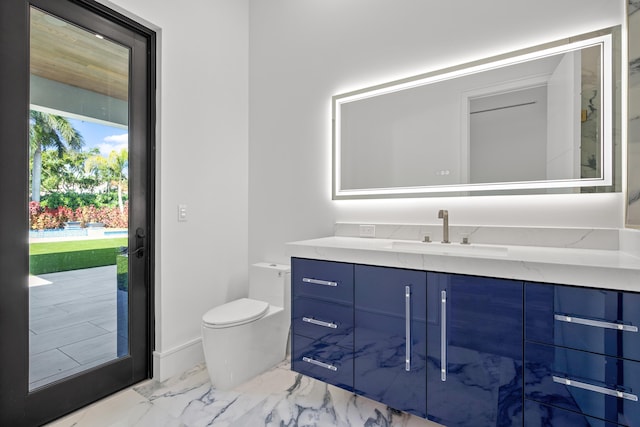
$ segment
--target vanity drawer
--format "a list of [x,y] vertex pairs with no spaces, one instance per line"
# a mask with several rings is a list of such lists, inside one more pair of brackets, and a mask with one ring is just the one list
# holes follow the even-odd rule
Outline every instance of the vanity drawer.
[[555,285],[527,283],[525,287],[525,340],[557,345],[640,361],[640,294],[636,293]]
[[293,317],[292,321],[293,333],[315,339],[321,340],[328,344],[334,344],[353,350],[353,339],[354,315],[352,306],[342,305],[319,300],[300,297],[294,299],[293,308]]
[[337,262],[313,260],[297,258],[292,258],[292,293],[294,297],[303,296],[315,298],[320,298],[331,301],[352,304],[353,298],[354,269],[353,264]]
[[525,398],[627,426],[640,426],[640,403],[638,399],[640,392],[640,362],[632,361],[566,348],[528,342],[525,346]]
[[292,360],[291,362],[292,370],[327,383],[340,387],[349,391],[353,391],[353,351],[334,345],[330,345],[322,342],[298,335],[292,335]]
[[578,413],[558,408],[553,406],[545,405],[529,400],[525,400],[524,423],[524,427],[615,427],[619,427],[620,424],[595,418]]

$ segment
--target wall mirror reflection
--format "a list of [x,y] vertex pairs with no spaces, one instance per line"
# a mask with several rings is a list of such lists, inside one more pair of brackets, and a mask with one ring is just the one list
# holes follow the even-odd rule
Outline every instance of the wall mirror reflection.
[[346,198],[486,194],[527,194],[533,192],[580,192],[587,188],[611,188],[613,181],[613,89],[613,41],[612,30],[598,32],[410,78],[339,95],[333,97],[333,195],[335,199]]

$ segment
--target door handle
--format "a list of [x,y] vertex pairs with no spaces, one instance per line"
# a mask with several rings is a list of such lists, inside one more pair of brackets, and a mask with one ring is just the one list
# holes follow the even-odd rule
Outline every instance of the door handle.
[[317,279],[303,277],[305,278],[302,279],[304,283],[306,283],[320,285],[333,287],[337,287],[338,283],[334,281],[330,281]]
[[315,319],[316,318],[308,317],[304,316],[303,318],[302,316],[302,321],[308,323],[328,328],[337,329],[338,325],[336,323],[323,321]]
[[447,373],[447,347],[448,343],[447,338],[447,319],[446,312],[447,298],[447,294],[446,290],[442,290],[441,293],[441,381],[446,381]]
[[410,286],[405,286],[405,371],[411,371],[411,349],[412,345],[411,338],[411,290]]
[[131,254],[131,255],[135,254],[137,258],[140,258],[144,256],[144,240],[146,236],[144,229],[142,227],[138,227],[136,230],[136,248]]
[[554,315],[555,320],[556,320],[568,323],[572,323],[596,327],[608,329],[613,329],[622,331],[633,332],[638,332],[638,327],[631,325],[626,325],[618,323],[589,319],[559,314]]
[[618,390],[608,388],[595,385],[558,376],[553,375],[552,378],[554,382],[565,385],[570,387],[574,387],[595,392],[602,394],[611,396],[636,402],[638,401],[638,396],[636,395]]

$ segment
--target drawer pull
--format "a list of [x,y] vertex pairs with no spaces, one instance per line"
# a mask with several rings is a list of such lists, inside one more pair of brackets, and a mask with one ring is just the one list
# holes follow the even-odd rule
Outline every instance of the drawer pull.
[[303,317],[302,320],[304,322],[324,327],[329,328],[335,329],[339,326],[337,324],[330,322],[323,321],[319,320],[309,317]]
[[441,381],[446,381],[447,373],[447,344],[446,309],[447,295],[446,290],[442,290],[441,293]]
[[598,393],[607,395],[636,402],[638,401],[638,397],[633,394],[607,388],[565,378],[556,376],[552,376],[554,382],[569,386],[596,392]]
[[312,359],[308,357],[303,357],[302,359],[303,361],[314,365],[319,366],[332,371],[337,371],[338,369],[336,366],[322,362]]
[[597,327],[609,329],[612,329],[629,332],[638,332],[638,327],[629,325],[626,325],[610,322],[601,321],[582,318],[570,316],[555,314],[554,318],[559,321]]
[[405,286],[405,351],[405,371],[411,371],[411,310],[411,290],[410,286]]
[[306,277],[301,280],[306,283],[313,284],[326,286],[337,287],[338,283],[333,281],[319,280],[321,279],[306,278]]

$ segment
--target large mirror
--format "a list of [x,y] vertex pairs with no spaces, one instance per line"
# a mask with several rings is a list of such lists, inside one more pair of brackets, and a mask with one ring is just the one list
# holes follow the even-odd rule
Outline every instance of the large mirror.
[[613,69],[612,30],[598,32],[519,51],[505,55],[352,92],[333,97],[333,199],[487,194],[522,194],[546,192],[582,191],[586,188],[613,188]]

